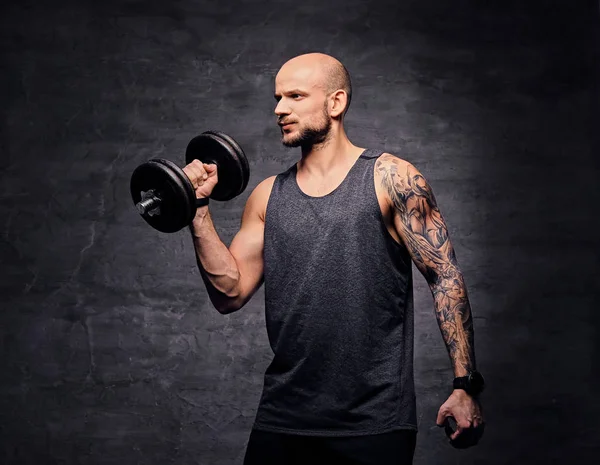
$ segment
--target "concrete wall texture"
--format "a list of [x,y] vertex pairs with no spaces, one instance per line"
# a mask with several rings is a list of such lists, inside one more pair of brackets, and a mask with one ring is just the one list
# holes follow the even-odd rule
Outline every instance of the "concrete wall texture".
[[282,147],[274,116],[273,78],[286,59],[304,52],[319,51],[335,55],[348,67],[354,83],[354,99],[346,121],[349,137],[358,145],[388,150],[414,163],[430,181],[446,219],[469,290],[475,321],[477,362],[489,385],[482,399],[488,427],[480,445],[462,452],[451,448],[435,422],[437,410],[450,392],[451,366],[433,314],[433,302],[425,281],[415,269],[416,315],[415,360],[419,429],[415,464],[592,464],[600,451],[598,384],[598,176],[597,147],[598,2],[428,0],[318,1],[260,0],[166,2],[129,0],[33,2],[3,2],[1,18],[0,249],[0,462],[8,464],[240,464],[271,354],[265,333],[263,289],[239,312],[223,317],[212,308],[197,269],[188,231],[165,235],[147,226],[133,208],[128,183],[134,167],[158,155],[182,164],[187,141],[204,130],[217,129],[232,135],[250,158],[251,176],[247,191],[230,202],[210,204],[214,221],[226,245],[236,233],[247,196],[260,181],[287,168],[298,159],[299,151]]

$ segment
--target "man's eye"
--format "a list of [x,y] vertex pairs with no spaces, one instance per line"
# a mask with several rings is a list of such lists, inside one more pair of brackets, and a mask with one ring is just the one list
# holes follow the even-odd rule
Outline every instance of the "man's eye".
[[292,94],[292,98],[296,99],[297,98],[302,97],[298,94]]

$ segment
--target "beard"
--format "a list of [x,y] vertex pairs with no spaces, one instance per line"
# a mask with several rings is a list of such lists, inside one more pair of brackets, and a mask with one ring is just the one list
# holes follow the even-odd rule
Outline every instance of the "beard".
[[325,142],[328,138],[332,126],[331,121],[324,110],[322,120],[316,123],[312,123],[304,127],[299,129],[297,134],[287,139],[282,138],[282,144],[287,147],[296,147],[309,148]]

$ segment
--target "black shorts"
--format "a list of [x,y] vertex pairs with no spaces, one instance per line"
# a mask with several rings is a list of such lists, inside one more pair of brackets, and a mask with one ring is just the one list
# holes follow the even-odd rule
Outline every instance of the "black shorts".
[[244,461],[244,465],[412,465],[416,441],[417,432],[413,430],[399,430],[386,433],[362,436],[339,437],[304,436],[251,430]]

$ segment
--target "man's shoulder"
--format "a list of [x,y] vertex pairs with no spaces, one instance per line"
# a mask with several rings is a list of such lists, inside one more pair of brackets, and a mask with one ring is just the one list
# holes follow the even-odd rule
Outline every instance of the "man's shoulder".
[[384,152],[377,158],[376,167],[377,171],[381,172],[385,172],[396,175],[406,175],[417,169],[409,161],[396,154],[388,152]]
[[253,189],[246,202],[246,210],[258,215],[261,219],[264,219],[268,202],[275,180],[277,176],[273,175],[263,180]]
[[269,197],[276,179],[278,175],[272,175],[262,180],[254,189],[251,196],[261,200],[261,201],[266,202]]

